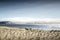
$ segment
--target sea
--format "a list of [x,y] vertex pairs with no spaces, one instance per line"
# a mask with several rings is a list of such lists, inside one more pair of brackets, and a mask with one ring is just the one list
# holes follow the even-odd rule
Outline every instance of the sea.
[[17,28],[29,28],[41,30],[60,30],[60,27],[59,26],[55,26],[47,25],[42,25],[30,24],[0,24],[0,26],[5,26]]

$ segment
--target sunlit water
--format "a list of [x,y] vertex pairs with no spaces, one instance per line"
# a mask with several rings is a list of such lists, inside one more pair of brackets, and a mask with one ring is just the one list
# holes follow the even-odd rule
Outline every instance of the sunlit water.
[[7,26],[12,27],[23,28],[29,28],[42,30],[60,30],[60,27],[56,26],[52,26],[46,25],[40,25],[28,24],[0,24],[0,26]]

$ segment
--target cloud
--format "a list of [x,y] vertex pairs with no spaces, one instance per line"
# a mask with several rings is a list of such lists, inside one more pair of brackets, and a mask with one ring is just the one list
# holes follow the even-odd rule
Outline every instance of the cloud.
[[37,18],[25,17],[13,17],[11,18],[1,18],[0,21],[15,21],[26,22],[38,21],[42,21],[49,22],[60,22],[60,19],[58,18]]
[[14,17],[12,18],[2,18],[0,21],[17,21],[26,22],[37,21],[39,21],[37,19],[28,17]]
[[39,20],[42,20],[40,21],[52,22],[60,22],[60,19],[58,18],[44,18]]

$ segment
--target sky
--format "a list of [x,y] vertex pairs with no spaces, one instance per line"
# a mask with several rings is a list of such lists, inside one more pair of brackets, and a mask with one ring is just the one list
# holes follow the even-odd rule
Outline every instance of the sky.
[[22,0],[15,2],[17,1],[6,1],[2,2],[1,0],[0,5],[0,21],[60,21],[60,1],[53,1],[55,0],[51,1],[50,0],[46,1],[40,1],[34,0],[36,1],[32,0],[34,1],[30,0],[32,1],[20,1]]

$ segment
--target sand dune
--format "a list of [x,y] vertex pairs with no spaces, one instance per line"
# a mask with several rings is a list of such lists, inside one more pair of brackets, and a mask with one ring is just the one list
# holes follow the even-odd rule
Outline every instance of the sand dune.
[[58,30],[49,30],[51,31],[47,30],[49,31],[45,30],[34,30],[30,28],[29,29],[27,28],[23,29],[19,28],[15,28],[5,27],[0,27],[0,40],[60,40],[60,31]]

